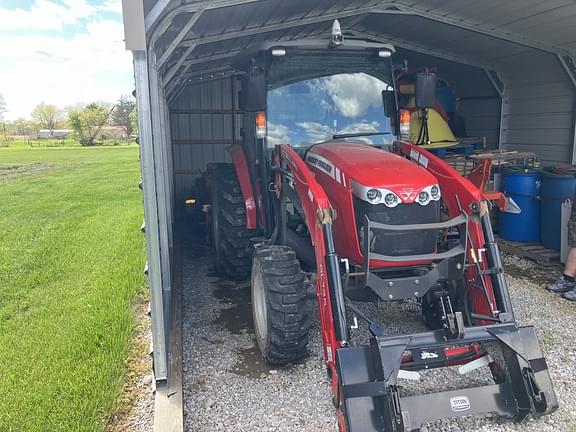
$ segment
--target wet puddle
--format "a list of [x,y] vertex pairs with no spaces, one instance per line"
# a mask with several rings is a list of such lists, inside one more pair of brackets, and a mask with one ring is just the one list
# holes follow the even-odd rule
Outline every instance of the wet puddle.
[[257,379],[262,378],[266,378],[274,368],[265,363],[257,346],[255,345],[250,348],[240,349],[237,353],[240,357],[237,363],[228,371],[238,375]]
[[[220,280],[213,283],[216,288],[213,295],[223,303],[231,306],[230,308],[220,310],[219,315],[213,323],[224,327],[233,334],[253,334],[254,330],[251,306],[251,295],[249,285],[238,285],[234,283]],[[237,375],[256,379],[265,378],[274,368],[269,366],[265,363],[257,346],[253,340],[250,347],[248,344],[245,348],[240,348],[237,352],[239,359],[228,371]]]
[[220,281],[215,283],[217,288],[214,292],[215,297],[225,303],[232,306],[229,308],[220,310],[219,315],[213,323],[222,326],[234,334],[244,334],[248,332],[253,333],[253,323],[251,307],[251,297],[250,288],[246,286],[238,286],[237,284],[224,282]]

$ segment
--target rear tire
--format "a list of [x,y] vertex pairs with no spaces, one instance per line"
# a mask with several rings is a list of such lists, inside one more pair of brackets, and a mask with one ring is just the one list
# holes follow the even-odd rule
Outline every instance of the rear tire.
[[304,282],[304,275],[294,251],[285,246],[258,246],[255,251],[252,266],[251,288],[252,292],[252,307],[255,331],[257,342],[263,357],[267,363],[283,365],[298,360],[306,354],[309,336],[310,320],[309,312],[306,302],[306,286]]
[[212,175],[211,202],[211,213],[212,217],[211,234],[214,256],[214,262],[217,273],[232,280],[245,280],[250,276],[251,264],[251,238],[259,235],[259,229],[251,230],[246,228],[247,219],[244,200],[233,165],[221,165],[216,168]]

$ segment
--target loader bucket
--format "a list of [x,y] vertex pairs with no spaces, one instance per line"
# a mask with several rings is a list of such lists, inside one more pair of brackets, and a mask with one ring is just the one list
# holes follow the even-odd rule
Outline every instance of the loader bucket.
[[[417,431],[427,422],[441,419],[491,413],[521,422],[530,414],[538,416],[553,412],[558,406],[546,364],[533,327],[517,327],[513,324],[500,324],[491,326],[467,328],[464,337],[450,341],[443,338],[444,332],[439,331],[403,336],[388,337],[381,335],[374,336],[369,347],[340,348],[337,352],[337,361],[341,390],[341,404],[348,432],[394,432]],[[438,356],[441,360],[443,349],[451,345],[464,345],[473,343],[500,343],[504,357],[504,366],[508,372],[507,378],[504,382],[481,386],[406,397],[400,397],[397,381],[403,355],[408,351],[417,359],[435,356],[419,356],[423,352],[439,354],[434,360],[421,360],[417,366],[418,371],[438,366]]]

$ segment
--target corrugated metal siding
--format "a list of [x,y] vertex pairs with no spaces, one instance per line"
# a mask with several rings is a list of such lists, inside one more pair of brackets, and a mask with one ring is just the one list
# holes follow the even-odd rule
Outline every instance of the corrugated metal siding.
[[509,59],[502,65],[507,86],[506,113],[503,117],[504,148],[525,151],[532,151],[538,154],[545,164],[570,162],[572,151],[573,130],[574,90],[563,69],[554,55],[532,51]]
[[170,122],[172,141],[175,182],[175,193],[177,200],[189,197],[196,180],[205,170],[208,163],[231,161],[225,147],[240,140],[240,130],[242,122],[242,115],[238,113],[237,102],[235,96],[237,82],[231,78],[222,78],[187,86],[170,108]]

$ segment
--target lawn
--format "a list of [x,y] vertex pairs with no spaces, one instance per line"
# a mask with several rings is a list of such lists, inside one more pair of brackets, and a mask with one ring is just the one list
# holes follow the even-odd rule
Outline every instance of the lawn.
[[102,431],[110,413],[117,409],[134,325],[134,299],[145,292],[144,261],[144,239],[139,229],[143,218],[139,180],[138,148],[134,146],[81,148],[77,147],[31,148],[17,146],[0,149],[0,431]]

